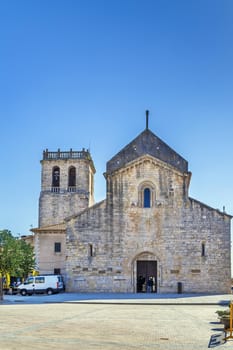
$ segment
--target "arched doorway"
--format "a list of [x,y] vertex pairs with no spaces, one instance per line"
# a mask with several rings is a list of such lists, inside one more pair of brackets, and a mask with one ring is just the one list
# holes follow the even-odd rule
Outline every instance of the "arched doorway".
[[137,290],[136,288],[137,293],[156,293],[157,291],[157,261],[155,260],[137,260],[137,264],[136,268],[137,270],[136,274],[137,278]]

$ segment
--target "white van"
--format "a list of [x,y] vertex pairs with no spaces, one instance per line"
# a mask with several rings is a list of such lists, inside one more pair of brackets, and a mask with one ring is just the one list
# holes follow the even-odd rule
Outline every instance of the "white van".
[[63,280],[61,275],[40,275],[38,276],[31,276],[26,279],[24,283],[20,284],[17,288],[18,292],[19,293],[24,296],[27,295],[31,295],[35,293],[39,294],[40,293],[46,293],[49,295],[63,291],[64,291],[64,285]]

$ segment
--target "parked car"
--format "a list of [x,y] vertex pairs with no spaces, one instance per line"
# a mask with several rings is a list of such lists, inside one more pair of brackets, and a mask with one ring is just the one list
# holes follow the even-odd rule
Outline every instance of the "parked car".
[[24,296],[27,295],[37,294],[42,293],[46,293],[49,295],[60,292],[64,291],[64,283],[61,275],[40,275],[36,276],[31,276],[26,279],[24,283],[20,284],[17,288],[18,292],[19,293]]

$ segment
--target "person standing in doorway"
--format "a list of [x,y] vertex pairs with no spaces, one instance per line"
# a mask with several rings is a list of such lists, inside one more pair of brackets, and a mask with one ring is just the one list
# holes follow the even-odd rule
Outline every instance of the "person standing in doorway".
[[148,293],[152,293],[153,289],[153,277],[149,277],[147,284],[148,289],[147,287],[147,289]]

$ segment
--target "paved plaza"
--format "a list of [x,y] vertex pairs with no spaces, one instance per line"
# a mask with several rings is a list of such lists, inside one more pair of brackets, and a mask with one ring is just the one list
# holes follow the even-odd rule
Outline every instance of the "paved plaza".
[[233,346],[232,339],[218,346],[219,338],[214,337],[223,334],[223,327],[218,321],[215,311],[219,309],[226,309],[228,301],[232,300],[232,295],[199,296],[177,295],[157,295],[153,296],[125,294],[114,295],[98,294],[94,295],[84,294],[65,293],[60,295],[24,297],[20,296],[5,296],[4,300],[0,305],[0,349],[9,350],[33,348],[35,350],[55,349],[60,350],[106,350],[156,349],[183,350],[216,348],[221,349]]

